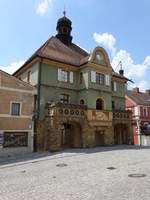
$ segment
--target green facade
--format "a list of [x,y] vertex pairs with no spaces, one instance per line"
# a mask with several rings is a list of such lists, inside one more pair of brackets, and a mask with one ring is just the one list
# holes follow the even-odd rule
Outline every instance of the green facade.
[[[60,94],[64,93],[69,95],[70,97],[70,104],[79,104],[82,98],[89,109],[96,109],[96,100],[99,98],[103,99],[104,103],[104,109],[110,111],[112,110],[112,101],[116,102],[115,103],[115,109],[119,110],[120,109],[125,109],[125,83],[121,81],[116,81],[117,83],[117,90],[116,92],[112,91],[111,83],[112,75],[110,72],[108,72],[110,76],[110,84],[109,86],[103,85],[99,85],[101,84],[91,82],[91,71],[97,71],[91,67],[87,65],[86,67],[82,68],[78,71],[74,71],[73,74],[73,83],[64,82],[58,81],[58,67],[51,65],[42,63],[41,68],[41,73],[40,96],[40,119],[43,119],[45,115],[45,106],[48,101],[57,102],[60,100]],[[38,85],[39,71],[40,63],[35,63],[30,69],[30,82],[32,85],[36,86]],[[28,70],[21,75],[22,80],[27,81],[27,76]],[[82,84],[79,84],[79,76],[82,71],[83,75],[83,79]]]

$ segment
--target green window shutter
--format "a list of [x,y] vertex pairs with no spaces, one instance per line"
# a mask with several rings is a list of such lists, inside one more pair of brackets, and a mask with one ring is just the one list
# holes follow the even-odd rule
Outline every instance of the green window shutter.
[[71,70],[70,75],[70,83],[73,83],[73,72]]
[[96,72],[95,71],[91,71],[91,82],[96,83]]

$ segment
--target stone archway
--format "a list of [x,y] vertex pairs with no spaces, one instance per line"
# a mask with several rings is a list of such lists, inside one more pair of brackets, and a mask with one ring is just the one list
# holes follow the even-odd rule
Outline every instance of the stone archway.
[[119,145],[122,144],[128,144],[128,135],[127,130],[128,132],[128,128],[126,124],[116,124],[114,127],[114,140],[115,144]]
[[82,146],[82,134],[81,125],[79,123],[75,122],[67,122],[63,123],[64,128],[61,132],[61,147],[64,148],[81,148]]

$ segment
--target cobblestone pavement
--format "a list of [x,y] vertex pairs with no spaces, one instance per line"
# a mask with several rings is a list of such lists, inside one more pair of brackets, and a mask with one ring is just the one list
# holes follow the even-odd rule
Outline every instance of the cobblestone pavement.
[[[39,153],[27,155],[22,158],[18,157],[14,159],[10,158],[8,160],[0,159],[0,200],[75,200],[104,200],[102,199],[111,200],[150,200],[150,148],[140,148],[129,146],[110,147],[87,149],[77,149],[60,152],[54,154],[48,153]],[[127,175],[132,174],[140,174],[138,173],[147,175],[145,177],[135,178],[137,177],[132,178]],[[106,169],[113,166],[114,168]]]

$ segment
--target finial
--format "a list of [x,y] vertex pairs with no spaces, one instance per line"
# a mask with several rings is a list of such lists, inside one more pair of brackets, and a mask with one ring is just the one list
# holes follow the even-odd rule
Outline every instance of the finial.
[[63,12],[65,18],[66,16],[66,10],[64,5],[64,11]]
[[121,71],[122,69],[122,61],[119,62],[120,66]]

